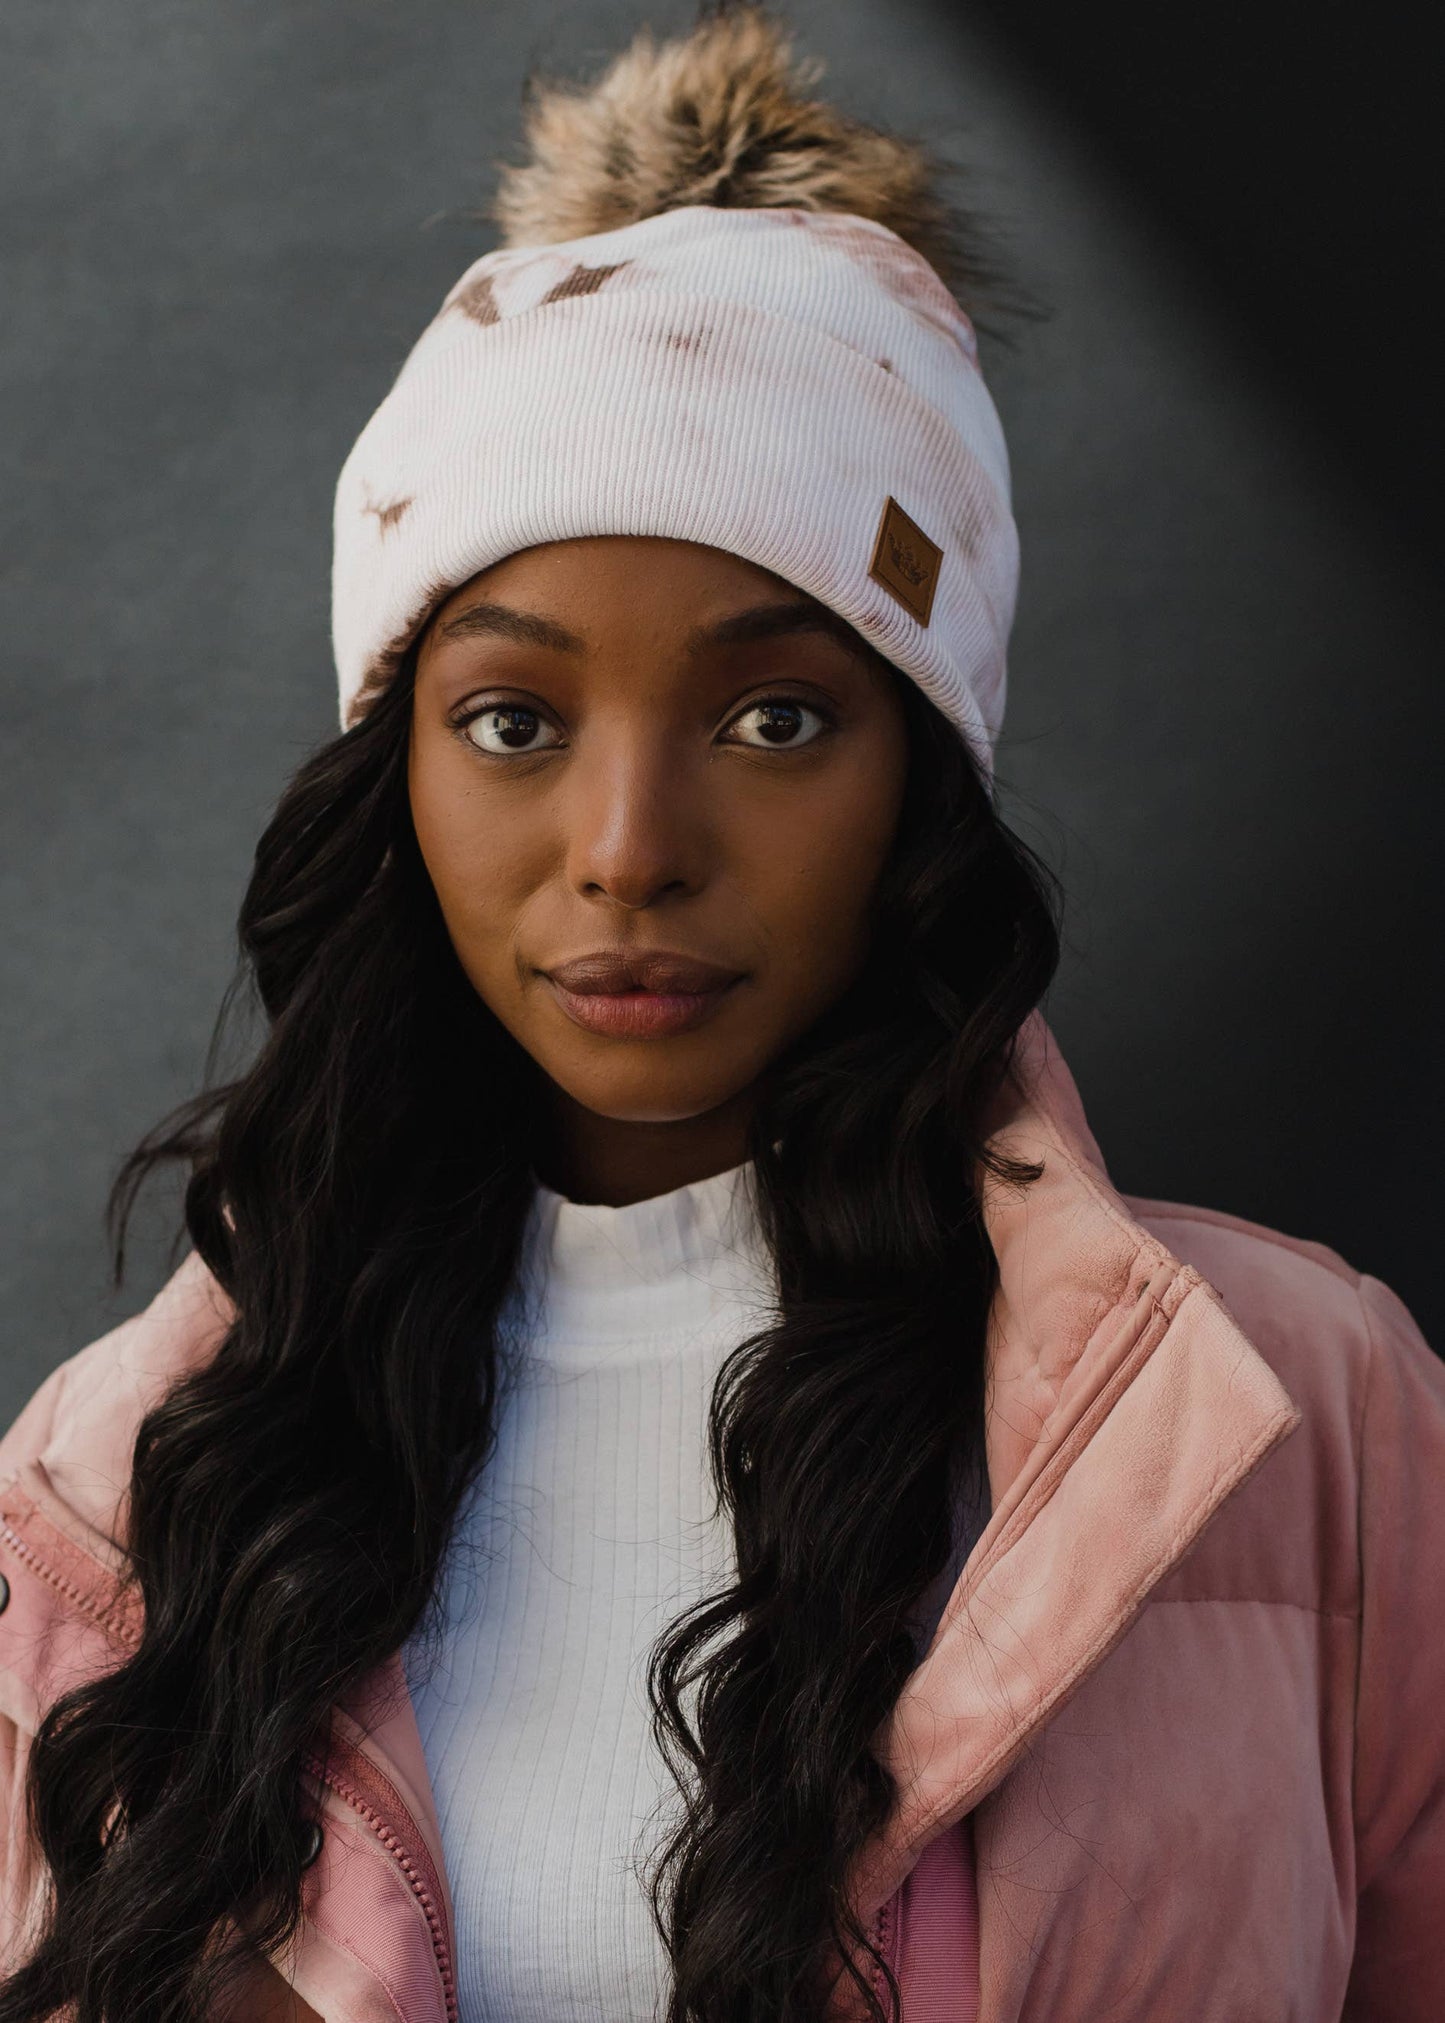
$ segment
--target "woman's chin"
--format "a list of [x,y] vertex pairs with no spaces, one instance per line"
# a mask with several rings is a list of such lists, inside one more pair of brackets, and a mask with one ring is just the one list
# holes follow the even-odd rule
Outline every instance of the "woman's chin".
[[706,1063],[707,1074],[688,1073],[682,1063],[669,1064],[659,1058],[659,1049],[640,1043],[631,1046],[618,1042],[618,1054],[644,1055],[642,1059],[617,1059],[602,1074],[559,1071],[558,1064],[541,1064],[566,1097],[583,1109],[610,1122],[660,1128],[688,1122],[718,1110],[743,1093],[755,1078],[750,1072],[733,1079],[719,1074],[716,1061]]

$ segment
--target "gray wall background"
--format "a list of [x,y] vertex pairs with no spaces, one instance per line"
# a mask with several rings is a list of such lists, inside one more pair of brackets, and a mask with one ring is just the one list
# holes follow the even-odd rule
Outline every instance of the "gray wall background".
[[[347,448],[449,283],[493,238],[469,212],[491,187],[488,163],[515,143],[523,71],[597,66],[639,21],[685,26],[691,7],[541,4],[529,12],[444,0],[10,0],[4,32],[0,485],[5,791],[0,809],[1,1422],[55,1363],[140,1304],[159,1280],[170,1203],[155,1204],[126,1289],[108,1293],[100,1211],[114,1163],[161,1112],[197,1086],[253,844],[287,773],[335,724],[326,603],[331,485]],[[1053,313],[985,356],[1012,447],[1025,568],[1001,770],[1013,819],[1062,873],[1070,899],[1067,967],[1049,1009],[1118,1185],[1204,1203],[1327,1242],[1392,1283],[1445,1341],[1438,1273],[1440,1080],[1433,964],[1439,929],[1439,612],[1420,566],[1389,544],[1322,441],[1275,399],[1246,334],[968,20],[909,0],[796,0],[800,46],[829,60],[824,87],[855,111],[923,136],[975,165],[974,197],[1005,226],[1017,274]],[[1369,345],[1324,303],[1300,343],[1339,343],[1346,371]]]

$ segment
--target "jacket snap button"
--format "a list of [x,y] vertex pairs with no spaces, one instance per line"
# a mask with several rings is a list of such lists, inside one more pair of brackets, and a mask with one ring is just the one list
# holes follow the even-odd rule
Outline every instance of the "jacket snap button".
[[0,1613],[4,1612],[10,1600],[10,1586],[8,1580],[0,1574]]
[[306,1823],[301,1852],[301,1867],[305,1869],[310,1867],[319,1856],[323,1843],[323,1829],[318,1821],[312,1820]]

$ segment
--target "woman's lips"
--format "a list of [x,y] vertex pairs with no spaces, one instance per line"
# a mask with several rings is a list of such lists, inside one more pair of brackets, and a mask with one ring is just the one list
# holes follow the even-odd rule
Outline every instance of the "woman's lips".
[[728,986],[701,993],[665,993],[642,991],[577,994],[553,983],[553,992],[562,1008],[576,1024],[592,1032],[610,1037],[643,1038],[666,1036],[687,1031],[704,1022],[716,1010]]
[[633,953],[603,951],[574,959],[540,971],[566,1015],[585,1030],[611,1037],[640,1038],[667,1036],[692,1029],[713,1015],[729,990],[742,979],[742,972],[671,952]]

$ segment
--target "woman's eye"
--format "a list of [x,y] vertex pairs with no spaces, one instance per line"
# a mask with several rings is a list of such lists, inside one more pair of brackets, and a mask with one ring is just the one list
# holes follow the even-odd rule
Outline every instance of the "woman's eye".
[[528,753],[549,748],[560,741],[559,734],[537,711],[521,705],[505,705],[484,709],[464,725],[465,736],[482,751],[500,754]]
[[819,711],[798,701],[786,699],[766,699],[750,706],[731,722],[728,733],[739,742],[761,748],[793,748],[810,743],[827,725]]

